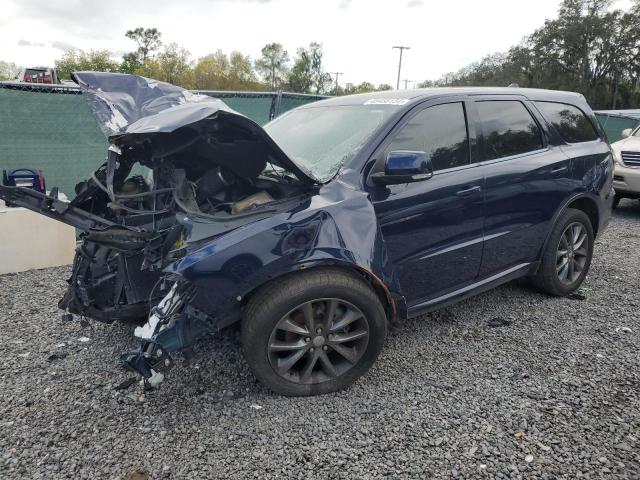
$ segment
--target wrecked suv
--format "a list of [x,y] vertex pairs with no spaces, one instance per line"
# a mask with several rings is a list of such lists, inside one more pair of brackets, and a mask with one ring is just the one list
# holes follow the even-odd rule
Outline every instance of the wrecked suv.
[[404,90],[332,98],[295,109],[261,127],[216,99],[193,94],[178,87],[130,75],[83,72],[74,75],[110,145],[105,163],[76,188],[76,196],[70,203],[20,187],[1,187],[0,197],[78,228],[82,233],[66,294],[59,305],[69,312],[103,321],[144,318],[147,322],[134,331],[141,340],[140,348],[122,355],[123,362],[155,386],[173,365],[175,355],[208,333],[240,321],[245,358],[258,379],[276,392],[288,395],[311,395],[343,389],[367,371],[381,351],[389,323],[447,305],[518,277],[526,277],[551,295],[566,295],[579,288],[590,266],[595,237],[607,224],[614,195],[612,187],[613,157],[583,96],[571,93],[511,88]]

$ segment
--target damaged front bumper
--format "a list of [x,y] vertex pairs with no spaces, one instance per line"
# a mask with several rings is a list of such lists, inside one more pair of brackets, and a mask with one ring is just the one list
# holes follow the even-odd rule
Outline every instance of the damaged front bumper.
[[199,338],[218,329],[218,325],[216,320],[193,307],[190,303],[195,294],[195,289],[190,283],[173,275],[162,279],[163,282],[174,282],[168,293],[156,307],[152,308],[147,322],[134,330],[134,335],[142,340],[138,349],[122,354],[121,360],[127,368],[143,376],[146,383],[152,387],[157,386],[164,378],[166,374],[174,365],[174,360],[170,354],[190,348]]

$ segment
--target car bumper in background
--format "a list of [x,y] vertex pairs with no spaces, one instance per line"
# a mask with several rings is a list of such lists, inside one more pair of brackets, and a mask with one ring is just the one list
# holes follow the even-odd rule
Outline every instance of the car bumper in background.
[[613,185],[617,194],[632,194],[640,197],[640,168],[635,168],[623,166],[617,163],[616,163],[615,168]]

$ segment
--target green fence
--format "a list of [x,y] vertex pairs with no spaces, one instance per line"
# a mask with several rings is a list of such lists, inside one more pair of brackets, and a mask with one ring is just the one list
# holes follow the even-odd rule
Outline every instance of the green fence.
[[637,127],[640,123],[640,111],[633,111],[628,111],[630,112],[620,111],[599,111],[595,112],[596,117],[605,132],[608,141],[611,143],[621,139],[621,134],[624,129]]
[[[12,84],[0,82],[0,169],[32,168],[44,171],[48,189],[56,186],[71,199],[74,195],[74,185],[84,179],[103,162],[106,155],[107,142],[94,120],[85,101],[77,87]],[[320,96],[304,95],[281,92],[224,92],[205,91],[199,92],[222,99],[230,107],[261,124],[292,108],[324,98]]]

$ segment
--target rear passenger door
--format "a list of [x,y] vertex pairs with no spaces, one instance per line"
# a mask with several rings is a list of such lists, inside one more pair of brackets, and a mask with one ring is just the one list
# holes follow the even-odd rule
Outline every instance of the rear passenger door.
[[559,206],[570,194],[574,187],[570,179],[570,161],[560,148],[549,143],[549,131],[546,122],[527,100],[518,96],[488,96],[476,98],[473,110],[481,130],[482,159],[480,163],[485,179],[484,248],[479,277],[488,277],[536,261],[549,228],[550,222]]

